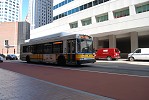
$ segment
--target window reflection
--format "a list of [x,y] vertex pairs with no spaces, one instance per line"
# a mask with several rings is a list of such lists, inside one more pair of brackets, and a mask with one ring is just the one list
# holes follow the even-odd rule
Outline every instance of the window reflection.
[[93,51],[93,42],[90,40],[83,39],[79,39],[77,40],[77,44],[78,50],[77,48],[78,52],[79,53],[92,53]]

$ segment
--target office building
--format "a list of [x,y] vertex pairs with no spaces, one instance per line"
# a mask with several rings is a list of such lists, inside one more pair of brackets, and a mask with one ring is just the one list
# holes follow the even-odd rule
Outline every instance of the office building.
[[22,0],[1,0],[0,3],[0,22],[12,22],[21,21],[22,15]]
[[53,0],[29,0],[29,8],[27,17],[26,21],[27,21],[29,22],[31,26],[31,30],[42,26],[50,23],[53,21],[53,9],[52,11],[53,4]]
[[61,32],[76,33],[86,34],[91,35],[94,37],[94,48],[96,49],[104,47],[115,47],[120,49],[122,56],[126,57],[128,53],[133,51],[137,48],[144,47],[149,47],[148,42],[149,44],[149,22],[148,24],[149,18],[149,0],[54,0],[53,5],[53,23],[44,26],[35,30],[31,31],[31,38],[39,37],[45,35]]

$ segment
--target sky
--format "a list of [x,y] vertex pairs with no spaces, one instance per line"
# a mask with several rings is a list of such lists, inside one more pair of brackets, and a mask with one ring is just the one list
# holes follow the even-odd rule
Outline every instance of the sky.
[[28,11],[28,1],[30,0],[23,0],[22,7],[22,19],[24,22]]

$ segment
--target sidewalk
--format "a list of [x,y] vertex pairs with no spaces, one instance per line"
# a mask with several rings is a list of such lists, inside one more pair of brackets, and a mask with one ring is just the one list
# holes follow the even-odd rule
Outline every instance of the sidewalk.
[[5,70],[0,68],[0,100],[115,100],[113,99],[89,93],[83,91],[77,90],[70,88],[62,86],[48,82],[37,79],[20,74],[11,71]]
[[120,59],[116,61],[115,60],[111,61],[103,60],[96,60],[96,62],[101,62],[114,63],[124,63],[129,64],[140,65],[144,65],[149,66],[149,61],[129,61],[126,59]]

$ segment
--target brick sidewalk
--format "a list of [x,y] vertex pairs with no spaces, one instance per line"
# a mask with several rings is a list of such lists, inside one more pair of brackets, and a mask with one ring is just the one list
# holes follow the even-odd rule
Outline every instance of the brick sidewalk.
[[58,85],[48,82],[37,79],[20,74],[6,70],[0,68],[0,100],[114,100],[106,97],[100,96],[74,89]]

